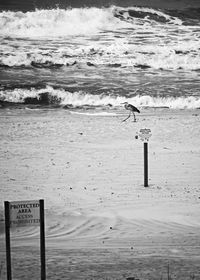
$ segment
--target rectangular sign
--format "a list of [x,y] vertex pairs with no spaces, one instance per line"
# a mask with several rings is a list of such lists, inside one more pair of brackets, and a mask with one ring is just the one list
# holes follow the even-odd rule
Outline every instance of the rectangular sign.
[[40,205],[39,200],[35,201],[31,201],[17,201],[9,202],[10,223],[10,227],[27,226],[36,226],[40,225]]

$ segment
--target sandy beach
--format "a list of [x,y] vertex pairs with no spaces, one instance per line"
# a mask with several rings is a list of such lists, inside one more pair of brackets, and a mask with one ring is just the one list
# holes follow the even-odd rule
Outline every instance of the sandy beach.
[[[200,152],[199,141],[200,129],[199,125],[200,113],[196,110],[143,109],[136,122],[131,119],[121,123],[127,113],[123,111],[109,110],[104,112],[59,110],[42,108],[37,110],[5,109],[0,111],[0,155],[1,159],[0,172],[1,179],[0,192],[0,248],[1,280],[6,279],[4,220],[4,201],[30,200],[45,199],[46,249],[47,279],[99,279],[126,279],[131,276],[141,280],[154,279],[167,279],[167,268],[169,264],[171,279],[200,279],[199,263],[200,259],[200,217],[199,213],[200,193]],[[21,227],[11,232],[13,280],[40,279],[39,256],[39,227]],[[143,142],[134,138],[136,134],[142,128],[151,128],[152,136],[149,142],[149,188],[143,188]]]

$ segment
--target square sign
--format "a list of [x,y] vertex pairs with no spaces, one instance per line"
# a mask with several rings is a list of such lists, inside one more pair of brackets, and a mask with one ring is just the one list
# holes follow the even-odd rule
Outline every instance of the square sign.
[[10,227],[27,226],[33,226],[40,225],[40,205],[39,200],[35,201],[31,201],[19,201],[9,202],[10,223]]
[[149,141],[149,138],[152,136],[151,131],[150,129],[144,128],[145,129],[140,129],[140,133],[138,134],[141,140],[145,142]]

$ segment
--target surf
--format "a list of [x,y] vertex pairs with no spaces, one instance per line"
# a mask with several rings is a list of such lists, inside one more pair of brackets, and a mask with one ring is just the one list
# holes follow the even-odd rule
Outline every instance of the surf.
[[83,109],[85,110],[98,108],[105,109],[105,108],[110,109],[118,108],[122,107],[121,103],[127,102],[133,104],[137,107],[144,108],[158,108],[181,109],[200,109],[200,96],[165,96],[161,95],[155,96],[135,94],[135,95],[130,97],[117,95],[117,96],[110,95],[107,93],[99,95],[92,94],[82,91],[78,91],[72,92],[62,89],[55,89],[50,86],[45,87],[47,88],[37,89],[33,88],[27,89],[23,89],[0,90],[0,102],[1,108],[3,108],[17,104],[24,105],[36,105],[43,106],[58,107],[70,110],[73,109]]
[[132,7],[125,8],[113,6],[108,7],[110,8],[98,8],[94,7],[88,8],[72,8],[62,9],[58,8],[54,9],[43,9],[25,12],[2,11],[0,14],[0,36],[7,36],[30,37],[52,37],[67,36],[82,35],[95,34],[102,31],[116,30],[128,27],[137,24],[153,22],[176,24],[181,25],[182,21],[175,16],[171,16],[164,12],[155,9]]

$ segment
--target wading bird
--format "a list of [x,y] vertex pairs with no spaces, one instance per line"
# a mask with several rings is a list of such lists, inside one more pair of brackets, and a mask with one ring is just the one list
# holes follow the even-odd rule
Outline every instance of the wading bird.
[[125,109],[130,111],[129,116],[125,119],[121,122],[123,122],[127,120],[129,117],[130,119],[131,113],[132,113],[134,117],[134,122],[136,122],[136,117],[134,112],[140,113],[140,112],[136,107],[131,104],[127,103],[129,102],[125,102],[120,104],[124,104]]

